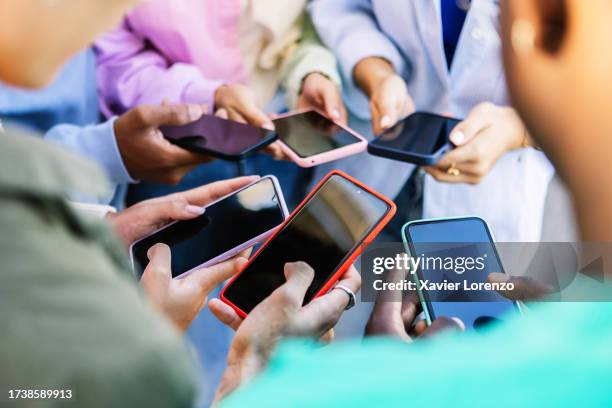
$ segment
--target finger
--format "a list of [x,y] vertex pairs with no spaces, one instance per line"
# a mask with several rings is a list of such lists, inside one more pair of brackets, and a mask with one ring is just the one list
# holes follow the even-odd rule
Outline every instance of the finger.
[[176,197],[179,197],[194,205],[204,206],[205,205],[218,200],[260,179],[260,176],[244,176],[215,182],[193,189],[183,192],[173,194],[169,196],[172,199]]
[[416,337],[420,337],[427,328],[428,327],[426,321],[424,320],[419,320],[414,326],[414,334]]
[[297,309],[302,306],[305,295],[314,277],[314,272],[310,266],[303,262],[285,263],[284,272],[287,281],[283,285],[274,291],[270,298],[281,298],[284,302],[284,303]]
[[247,123],[257,127],[265,128],[270,130],[274,130],[274,124],[266,114],[258,108],[254,100],[243,100],[241,105],[234,107],[237,112]]
[[465,120],[456,125],[449,135],[451,142],[457,146],[462,146],[466,144],[475,137],[475,136],[486,128],[490,126],[490,109],[487,107],[491,104],[480,104],[472,110]]
[[436,167],[429,166],[425,167],[425,171],[432,176],[435,180],[439,182],[454,183],[461,183],[476,184],[480,179],[468,173],[461,172],[461,173],[457,175],[449,174],[446,170],[442,170]]
[[210,310],[213,315],[221,322],[235,331],[238,329],[243,320],[232,307],[223,302],[219,299],[213,298],[215,299],[210,300],[208,304]]
[[379,135],[381,133],[385,130],[391,127],[398,121],[400,115],[395,107],[391,101],[375,101],[375,109],[377,113],[377,118],[374,123],[376,126],[377,131],[376,131],[375,135]]
[[465,327],[464,323],[458,318],[452,318],[440,317],[432,322],[432,324],[423,331],[420,338],[427,338],[432,336],[437,335],[443,332],[454,331],[464,331]]
[[458,165],[465,163],[474,162],[478,160],[480,156],[480,146],[478,140],[472,140],[471,142],[455,148],[451,150],[442,157],[436,165],[436,167],[443,169],[447,168],[453,164]]
[[249,260],[241,257],[233,258],[215,265],[197,270],[187,276],[184,280],[186,281],[193,282],[205,291],[210,291],[239,272]]
[[147,291],[152,290],[157,292],[167,286],[172,278],[171,265],[171,255],[170,248],[164,244],[157,244],[150,248],[147,254],[149,259],[149,263],[146,268],[140,281]]
[[361,276],[355,267],[352,264],[342,276],[338,282],[338,284],[342,284],[342,285],[347,287],[352,290],[355,294],[359,292],[362,283]]
[[173,220],[188,220],[204,214],[205,210],[203,207],[190,204],[184,199],[179,197],[171,200],[153,202],[149,205],[143,206],[141,210],[142,214],[141,219],[149,219],[151,225],[160,225],[160,227]]
[[340,93],[338,89],[331,81],[327,80],[326,85],[321,88],[321,93],[320,93],[325,114],[331,119],[338,122],[342,119],[341,106],[342,108],[342,99]]
[[278,160],[285,158],[283,151],[278,142],[274,142],[266,147],[264,150],[267,154],[271,155],[273,159]]
[[135,120],[142,125],[150,127],[156,127],[164,125],[184,125],[195,121],[201,118],[204,113],[201,105],[195,104],[182,104],[178,105],[163,105],[157,106],[143,105],[133,109],[127,114],[134,115]]
[[401,315],[404,326],[406,331],[409,331],[418,315],[422,310],[419,297],[417,291],[405,291],[403,295],[402,305],[401,310]]
[[229,119],[228,111],[222,107],[215,112],[215,116],[224,119]]
[[331,343],[334,339],[335,337],[335,333],[333,329],[326,331],[319,339],[320,342],[327,344]]
[[497,291],[507,299],[514,300],[529,301],[541,299],[546,296],[554,292],[554,289],[546,284],[537,281],[530,277],[522,276],[511,276],[504,273],[495,272],[488,275],[487,280],[490,283],[500,284],[504,283],[507,288],[511,284],[514,289],[502,290]]

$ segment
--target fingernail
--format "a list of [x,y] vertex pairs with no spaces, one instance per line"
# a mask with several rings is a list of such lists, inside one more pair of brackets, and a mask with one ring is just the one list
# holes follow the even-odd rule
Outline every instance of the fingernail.
[[340,116],[340,111],[338,109],[334,109],[332,112],[332,118],[335,119],[339,119],[341,115]]
[[274,126],[273,122],[269,121],[267,122],[262,126],[266,129],[271,130],[275,130],[275,126]]
[[455,145],[459,145],[462,144],[465,139],[465,136],[463,132],[459,131],[455,131],[450,135],[450,139]]
[[391,122],[390,116],[386,115],[381,118],[380,125],[381,128],[386,128],[390,126]]
[[188,116],[191,121],[193,121],[197,120],[203,115],[203,111],[202,106],[194,104],[189,104],[188,107]]
[[205,208],[203,207],[192,205],[187,205],[185,208],[187,212],[188,212],[195,215],[200,215],[204,214],[205,210]]
[[462,320],[456,317],[452,317],[451,319],[456,322],[462,331],[465,331],[465,325]]

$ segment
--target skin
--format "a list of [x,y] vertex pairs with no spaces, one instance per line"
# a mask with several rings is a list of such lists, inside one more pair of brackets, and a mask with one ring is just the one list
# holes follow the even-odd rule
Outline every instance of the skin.
[[0,4],[0,15],[2,19],[0,26],[0,76],[4,82],[17,86],[32,88],[42,87],[50,83],[67,59],[90,44],[96,36],[118,24],[124,13],[139,1],[133,0],[93,0],[89,1],[67,0],[46,1],[38,0],[3,0]]
[[[609,18],[612,12],[612,4],[605,0],[580,1],[576,0],[557,1],[513,0],[503,2],[502,31],[504,46],[504,58],[513,101],[536,142],[547,154],[571,191],[575,207],[582,241],[591,242],[612,242],[612,175],[609,169],[609,153],[612,149],[612,117],[609,113],[609,104],[612,93],[612,77],[609,73],[612,62],[612,52],[606,41],[612,34]],[[512,24],[517,19],[523,19],[533,27],[535,40],[533,50],[520,52],[512,44]]]
[[118,147],[125,166],[132,178],[137,180],[152,181],[175,185],[179,183],[186,174],[200,164],[211,161],[211,157],[188,151],[170,143],[159,129],[160,126],[169,125],[184,125],[198,120],[207,110],[205,106],[188,104],[186,105],[140,106],[129,111],[117,119],[115,123],[115,133]]
[[[306,306],[302,306],[307,291],[314,277],[314,271],[304,262],[286,263],[284,271],[287,281],[254,309],[243,322],[235,313],[223,307],[219,301],[210,301],[210,310],[225,323],[237,330],[229,350],[226,370],[223,376],[215,397],[214,405],[231,393],[241,384],[249,381],[265,367],[272,352],[282,337],[298,336],[318,337],[336,324],[348,303],[348,296],[343,291],[336,289],[314,300]],[[356,292],[360,286],[360,276],[352,267],[343,278],[341,282]]]
[[[449,137],[457,148],[446,154],[435,166],[426,167],[425,170],[439,182],[477,184],[482,181],[500,157],[507,152],[522,147],[523,141],[529,141],[528,133],[519,117],[512,108],[496,106],[490,103],[484,103],[475,107],[464,121],[458,124]],[[370,57],[362,60],[356,65],[353,73],[355,81],[369,99],[373,131],[373,135],[378,135],[415,111],[415,104],[408,91],[405,81],[396,72],[391,63],[379,57]],[[458,175],[448,174],[448,169],[452,167],[460,171]]]

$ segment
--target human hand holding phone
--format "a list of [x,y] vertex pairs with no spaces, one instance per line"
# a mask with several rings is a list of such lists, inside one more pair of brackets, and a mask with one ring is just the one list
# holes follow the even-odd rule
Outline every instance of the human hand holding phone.
[[355,81],[368,97],[370,101],[370,106],[373,134],[376,136],[395,124],[399,120],[415,111],[415,105],[413,100],[409,94],[406,83],[403,78],[396,73],[391,63],[384,59],[379,57],[369,57],[360,61],[355,67],[353,74]]
[[482,103],[474,108],[464,121],[460,122],[453,130],[450,135],[450,140],[456,147],[445,155],[441,159],[436,165],[424,168],[439,182],[478,184],[483,180],[496,163],[506,152],[521,148],[528,138],[528,134],[524,125],[514,108],[497,106],[491,103]]
[[195,218],[203,213],[202,206],[212,202],[257,180],[260,176],[249,176],[225,180],[216,182],[183,192],[173,194],[144,201],[115,214],[109,214],[107,218],[126,247],[138,239],[152,233],[170,222],[177,220],[187,220]]
[[160,106],[152,106],[144,105],[134,108],[118,118],[114,124],[117,145],[124,164],[131,177],[138,180],[153,181],[174,185],[179,183],[185,175],[199,164],[214,160],[211,157],[186,150],[171,143],[164,136],[158,127],[166,125],[173,125],[177,126],[189,124],[201,118],[207,112],[207,107],[193,104],[175,105],[164,104]]
[[323,74],[316,72],[309,74],[304,78],[302,88],[298,98],[297,105],[297,110],[304,110],[313,109],[322,112],[331,119],[343,125],[347,125],[348,120],[346,110],[342,99],[342,95],[340,90],[336,84]]
[[[465,326],[459,318],[438,317],[428,326],[425,320],[417,320],[417,316],[423,311],[417,291],[405,291],[398,292],[385,292],[379,293],[371,314],[365,329],[365,337],[372,337],[383,336],[396,338],[406,342],[411,342],[416,339],[430,337],[440,333],[453,330],[460,331],[465,330]],[[406,278],[407,271],[394,270],[390,272],[388,279],[391,282],[399,282]]]
[[149,250],[149,263],[145,270],[141,280],[141,284],[148,300],[158,311],[169,319],[179,330],[184,333],[206,304],[209,293],[216,287],[239,271],[247,261],[246,257],[240,256],[215,265],[195,271],[183,279],[179,280],[172,279],[170,247],[163,244],[157,244]]
[[[241,384],[251,379],[266,366],[269,358],[278,343],[283,337],[296,336],[318,338],[336,324],[349,302],[347,294],[340,290],[334,290],[304,306],[303,305],[306,294],[313,281],[315,274],[312,268],[304,262],[286,263],[284,270],[286,282],[276,289],[243,320],[228,306],[217,300],[212,300],[209,305],[213,313],[223,322],[237,330],[229,350],[226,370],[223,376],[215,397],[215,403],[224,398]],[[354,291],[360,288],[360,276],[352,267],[344,276],[342,282]]]

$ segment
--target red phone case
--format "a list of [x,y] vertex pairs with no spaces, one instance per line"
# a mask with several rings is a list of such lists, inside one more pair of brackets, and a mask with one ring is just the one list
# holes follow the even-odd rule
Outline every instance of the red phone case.
[[383,201],[389,205],[389,211],[363,240],[356,247],[346,260],[330,278],[326,284],[316,293],[313,299],[326,294],[360,255],[365,247],[377,236],[393,217],[396,211],[396,206],[393,201],[343,172],[338,170],[334,170],[327,174],[289,216],[282,225],[278,227],[275,231],[249,260],[239,272],[225,285],[220,294],[220,299],[225,303],[232,307],[241,317],[245,318],[247,314],[225,297],[225,292],[233,283],[237,278],[249,265],[268,245],[284,227],[288,223],[293,219],[298,212],[311,198],[321,187],[328,179],[334,175],[338,175],[352,182],[364,190]]

